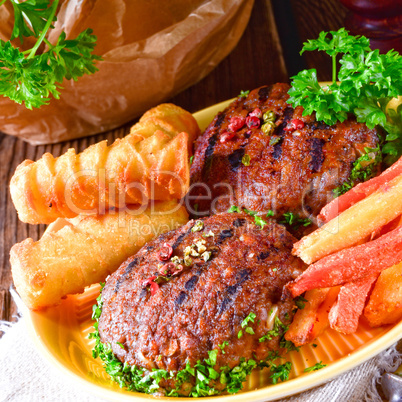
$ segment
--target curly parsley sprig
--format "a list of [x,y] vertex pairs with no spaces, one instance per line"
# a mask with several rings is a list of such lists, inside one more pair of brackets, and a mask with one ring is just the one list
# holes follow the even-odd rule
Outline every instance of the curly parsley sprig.
[[[349,113],[353,113],[359,122],[364,122],[371,129],[378,125],[384,128],[387,133],[381,152],[389,155],[386,162],[391,163],[402,155],[402,104],[395,108],[389,108],[389,103],[392,99],[402,95],[402,57],[398,52],[391,50],[385,54],[380,54],[378,49],[372,51],[369,46],[369,41],[365,36],[351,36],[344,27],[337,31],[321,32],[318,39],[310,40],[304,44],[301,52],[317,50],[326,52],[332,59],[333,66],[332,83],[325,87],[319,86],[316,69],[304,70],[293,77],[288,101],[293,107],[300,106],[304,108],[304,116],[316,112],[316,118],[332,125],[339,121],[344,121]],[[340,67],[337,73],[337,59],[340,55]]]
[[[27,0],[21,3],[14,0],[0,0],[0,7],[7,1],[11,1],[14,11],[14,27],[9,41],[0,40],[0,95],[7,97],[20,104],[24,103],[28,109],[48,104],[51,95],[58,100],[60,96],[60,85],[64,79],[71,79],[76,80],[85,74],[92,74],[98,70],[95,65],[96,60],[102,60],[99,56],[92,54],[97,39],[90,28],[82,32],[75,39],[67,40],[64,31],[60,35],[55,44],[51,44],[46,38],[49,30],[53,28],[53,23],[56,19],[56,11],[60,0],[54,0],[51,4],[50,0]],[[24,51],[16,47],[10,42],[18,37],[22,44],[25,37],[33,37],[37,39],[33,47]],[[37,53],[43,42],[47,45],[47,50],[42,53]]]

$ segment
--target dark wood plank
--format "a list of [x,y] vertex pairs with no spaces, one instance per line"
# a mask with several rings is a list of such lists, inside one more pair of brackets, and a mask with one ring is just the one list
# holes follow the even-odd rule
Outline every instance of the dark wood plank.
[[283,54],[272,7],[270,0],[256,0],[249,23],[237,46],[208,76],[192,87],[170,99],[170,101],[192,112],[199,110],[238,95],[241,90],[250,90],[260,86],[288,80],[288,75],[283,57]]
[[[344,21],[347,11],[345,7],[337,0],[290,0],[298,29],[299,39],[301,43],[311,39],[317,38],[321,31],[337,30],[344,25]],[[319,81],[328,81],[332,79],[332,69],[331,60],[327,55],[322,52],[313,51],[315,52],[305,52],[303,55],[307,68],[316,68]],[[273,0],[277,2],[282,0]]]

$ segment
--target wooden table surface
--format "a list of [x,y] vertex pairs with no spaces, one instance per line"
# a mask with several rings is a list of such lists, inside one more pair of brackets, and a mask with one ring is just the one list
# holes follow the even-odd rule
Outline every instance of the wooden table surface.
[[[298,53],[303,42],[310,38],[316,38],[321,30],[336,30],[343,25],[346,9],[336,0],[255,0],[251,18],[242,38],[233,52],[216,67],[206,78],[168,101],[172,102],[192,112],[196,111],[237,95],[243,90],[256,88],[262,85],[288,81],[291,76],[301,69],[316,67],[320,80],[331,80],[331,67],[329,58],[316,52],[306,53],[301,57]],[[41,157],[44,152],[50,152],[56,156],[61,154],[71,147],[81,151],[89,145],[104,139],[112,140],[128,132],[129,125],[100,135],[54,145],[42,146],[32,146],[13,137],[0,133],[0,265],[0,298],[1,320],[12,321],[17,309],[9,292],[12,282],[9,258],[9,251],[12,245],[29,237],[38,240],[45,229],[45,225],[28,225],[19,221],[10,198],[8,184],[17,165],[27,158],[35,160]]]

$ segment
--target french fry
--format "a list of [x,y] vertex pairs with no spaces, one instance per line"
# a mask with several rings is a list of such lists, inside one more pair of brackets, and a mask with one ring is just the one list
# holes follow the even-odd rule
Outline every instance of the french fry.
[[309,266],[296,280],[288,284],[286,287],[291,293],[293,298],[311,289],[330,287],[343,284],[357,280],[366,276],[378,274],[385,269],[402,261],[402,226],[398,226],[397,228],[370,242],[346,249],[330,255]]
[[329,326],[328,314],[337,297],[339,291],[339,287],[331,288],[317,289],[306,292],[305,298],[307,301],[304,308],[297,311],[290,326],[288,331],[285,334],[285,339],[292,342],[298,347],[311,342],[323,333]]
[[307,301],[303,309],[298,309],[288,330],[285,334],[285,339],[292,342],[297,346],[300,346],[310,342],[314,339],[312,336],[314,325],[316,322],[316,317],[318,308],[324,301],[330,289],[331,288],[326,288],[322,289],[314,289],[306,292],[305,298]]
[[400,159],[387,169],[380,175],[371,179],[366,182],[360,183],[339,197],[332,201],[323,208],[317,218],[322,223],[326,223],[333,219],[341,213],[377,190],[382,186],[399,175],[402,175],[402,156]]
[[323,226],[301,240],[294,245],[293,254],[297,255],[305,262],[310,264],[322,258],[338,251],[354,245],[400,215],[402,214],[402,173],[377,189],[378,190],[349,208]]
[[314,339],[321,335],[329,326],[329,313],[337,298],[340,290],[340,286],[335,286],[337,287],[332,287],[328,293],[326,298],[317,311],[317,317],[316,322],[314,326],[312,335]]
[[383,271],[379,277],[370,296],[369,301],[364,310],[364,314],[371,326],[375,327],[387,324],[392,324],[397,322],[402,319],[402,263],[400,263]]
[[372,276],[368,276],[353,282],[350,282],[341,287],[337,300],[330,310],[328,318],[329,318],[330,327],[344,334],[350,334],[356,332],[361,314],[362,314],[368,294],[377,278],[377,274]]

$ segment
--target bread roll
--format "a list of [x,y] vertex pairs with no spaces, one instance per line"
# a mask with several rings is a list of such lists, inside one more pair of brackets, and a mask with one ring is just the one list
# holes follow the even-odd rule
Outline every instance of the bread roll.
[[26,160],[18,166],[10,184],[11,196],[21,221],[29,223],[51,223],[59,217],[72,218],[78,215],[90,215],[101,214],[113,207],[120,208],[129,204],[147,204],[149,200],[169,200],[182,198],[187,191],[189,184],[189,158],[193,141],[200,132],[197,123],[190,113],[172,104],[162,104],[146,112],[137,124],[132,127],[130,134],[108,146],[106,140],[93,145],[78,155],[73,148],[57,158],[46,152],[38,162]]
[[30,238],[13,246],[10,253],[11,257],[12,273],[16,288],[24,303],[31,309],[38,309],[60,303],[61,298],[69,294],[82,292],[86,286],[102,281],[119,267],[122,262],[135,253],[149,241],[163,233],[176,228],[187,222],[188,218],[186,210],[175,201],[157,202],[150,206],[139,207],[123,212],[112,211],[102,216],[79,217],[69,220],[60,218],[50,225],[40,240],[36,242]]

